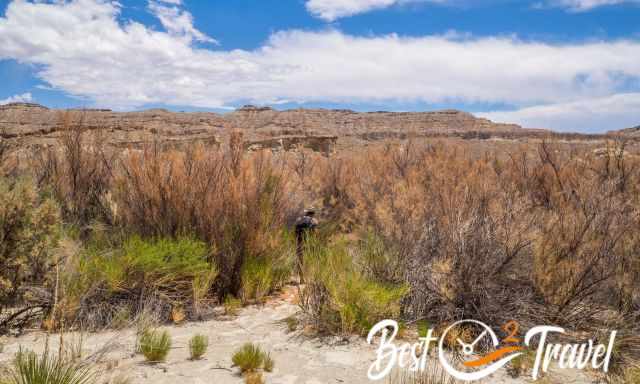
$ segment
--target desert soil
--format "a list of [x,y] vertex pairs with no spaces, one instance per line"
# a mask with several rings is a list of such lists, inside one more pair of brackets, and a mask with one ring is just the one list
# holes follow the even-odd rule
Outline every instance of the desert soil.
[[[100,382],[106,382],[115,377],[127,377],[132,384],[205,384],[234,384],[244,382],[237,368],[232,367],[231,354],[245,342],[259,343],[275,359],[275,370],[264,375],[267,384],[321,384],[344,383],[348,384],[371,383],[367,378],[367,369],[375,358],[374,346],[369,345],[361,338],[342,339],[337,337],[320,339],[306,336],[301,331],[289,332],[283,320],[299,312],[300,308],[294,302],[293,290],[289,290],[264,305],[245,307],[236,318],[187,323],[182,325],[163,327],[171,333],[173,345],[167,361],[161,364],[151,365],[145,363],[143,357],[134,353],[135,329],[88,334],[84,337],[83,356],[90,356],[97,351],[108,351],[99,359],[101,368]],[[41,352],[44,347],[46,334],[39,332],[31,332],[17,338],[8,339],[0,356],[0,364],[7,364],[21,347]],[[556,370],[545,379],[545,383],[593,383],[593,379],[581,372]],[[188,339],[197,333],[207,335],[209,339],[209,348],[203,360],[189,361]],[[531,381],[523,378],[512,379],[504,370],[486,379],[484,383],[525,383]],[[49,335],[50,349],[57,351],[58,335]],[[65,334],[66,341],[78,337],[71,334]]]

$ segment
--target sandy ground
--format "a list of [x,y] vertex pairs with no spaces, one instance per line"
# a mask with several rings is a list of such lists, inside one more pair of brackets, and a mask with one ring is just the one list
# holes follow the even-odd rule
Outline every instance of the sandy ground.
[[[232,368],[231,357],[233,351],[246,342],[255,342],[271,353],[275,361],[275,368],[272,373],[264,373],[265,382],[273,384],[320,384],[343,383],[349,384],[370,383],[366,371],[375,358],[374,347],[369,345],[361,338],[352,338],[348,341],[336,337],[322,340],[304,336],[299,332],[288,332],[284,319],[298,312],[300,308],[293,303],[291,295],[284,295],[262,306],[245,307],[234,319],[224,319],[167,327],[173,340],[173,346],[166,363],[151,365],[145,363],[143,357],[134,353],[135,331],[131,329],[117,332],[106,332],[87,335],[83,344],[83,356],[88,356],[105,347],[109,350],[100,360],[101,373],[100,382],[106,383],[116,377],[127,377],[130,383],[169,384],[177,383],[184,384],[228,384],[242,383],[243,379],[236,368]],[[8,363],[21,346],[38,352],[43,349],[46,336],[43,332],[34,332],[20,337],[7,340],[3,351],[0,355],[0,363]],[[595,382],[580,371],[555,370],[545,379],[544,383],[590,383]],[[189,361],[188,339],[197,333],[207,335],[209,339],[209,348],[203,360]],[[504,370],[483,381],[487,383],[525,383],[531,380],[510,378]],[[57,351],[58,336],[52,334],[49,338],[50,349]],[[74,339],[74,335],[66,334],[66,340]]]

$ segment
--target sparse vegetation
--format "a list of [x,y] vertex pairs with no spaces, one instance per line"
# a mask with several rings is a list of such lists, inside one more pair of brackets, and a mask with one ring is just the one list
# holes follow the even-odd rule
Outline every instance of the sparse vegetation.
[[189,346],[190,356],[191,360],[199,360],[203,357],[207,350],[209,343],[208,337],[201,335],[196,335],[191,338],[189,342]]
[[251,343],[246,343],[232,355],[232,360],[233,366],[239,368],[242,373],[254,373],[263,368],[266,371],[271,371],[275,364],[271,357],[262,350],[258,345]]
[[157,363],[165,361],[171,348],[171,338],[168,332],[169,331],[147,330],[140,338],[139,344],[140,350],[148,363]]
[[95,382],[95,373],[90,366],[80,363],[64,359],[63,357],[51,355],[47,349],[40,357],[34,352],[21,350],[16,356],[8,377],[1,380],[3,383],[10,384],[91,384]]
[[298,328],[299,322],[295,315],[293,315],[284,319],[285,323],[287,326],[287,330],[290,332],[294,332]]
[[[196,302],[202,305],[199,290],[209,291],[217,275],[217,268],[208,262],[209,250],[206,243],[189,238],[145,240],[133,235],[120,246],[104,249],[99,247],[87,249],[82,256],[82,260],[69,283],[67,289],[69,300],[82,301],[96,304],[91,307],[80,307],[77,316],[87,324],[101,325],[122,322],[124,318],[130,317],[131,308],[135,308],[141,302],[148,302],[161,319],[177,321],[186,316],[185,312],[187,308],[194,314]],[[106,303],[111,303],[107,308],[102,307]]]
[[423,371],[411,372],[405,371],[393,373],[386,382],[389,384],[455,384],[459,382],[451,376],[438,364],[428,364]]
[[275,366],[275,362],[272,358],[270,354],[267,354],[264,359],[263,368],[266,372],[272,372]]
[[304,275],[306,286],[302,293],[302,304],[304,309],[312,315],[317,328],[321,331],[336,331],[346,333],[365,333],[377,322],[386,318],[397,318],[400,313],[400,301],[407,292],[408,288],[400,284],[393,285],[376,281],[366,277],[354,264],[345,244],[338,244],[327,246],[313,239],[307,243],[305,253],[305,266]]
[[[0,178],[0,266],[0,334],[7,332],[11,328],[22,328],[33,318],[49,312],[55,300],[54,293],[59,275],[56,270],[58,254],[56,252],[62,232],[62,224],[60,220],[60,210],[56,202],[37,189],[32,181],[27,177],[18,179]],[[8,312],[11,308],[21,308],[17,311]]]
[[238,299],[231,295],[227,295],[227,296],[224,301],[223,305],[224,305],[225,314],[229,316],[236,316],[242,306],[242,302]]

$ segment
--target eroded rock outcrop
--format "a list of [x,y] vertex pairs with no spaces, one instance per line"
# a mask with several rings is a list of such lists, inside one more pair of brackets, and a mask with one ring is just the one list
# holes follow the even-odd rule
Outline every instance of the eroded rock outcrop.
[[246,149],[269,148],[275,150],[293,150],[297,148],[307,148],[328,154],[341,142],[361,142],[391,139],[403,139],[410,136],[452,136],[466,138],[515,137],[538,134],[545,131],[524,129],[515,124],[498,124],[461,111],[451,110],[432,112],[376,112],[360,113],[349,110],[299,109],[280,111],[267,107],[247,106],[226,114],[203,112],[172,112],[162,109],[156,109],[133,112],[116,112],[105,109],[85,109],[57,110],[31,103],[15,103],[0,106],[0,137],[22,146],[54,146],[62,130],[69,125],[79,124],[88,129],[99,131],[104,144],[117,148],[139,148],[157,141],[173,147],[189,146],[198,143],[206,145],[217,145],[226,140],[232,130],[242,130]]

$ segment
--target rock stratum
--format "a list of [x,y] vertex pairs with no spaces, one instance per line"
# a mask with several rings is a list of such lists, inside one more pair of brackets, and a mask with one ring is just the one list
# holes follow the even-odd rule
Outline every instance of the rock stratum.
[[476,117],[469,113],[453,110],[430,112],[369,112],[363,113],[347,110],[301,109],[279,111],[266,107],[247,106],[226,114],[203,112],[172,112],[162,109],[155,109],[132,112],[116,112],[104,109],[79,109],[59,110],[28,103],[14,103],[0,106],[0,137],[4,140],[19,146],[36,147],[55,145],[62,131],[70,125],[79,125],[93,131],[100,132],[100,138],[106,145],[118,148],[138,148],[156,142],[177,147],[199,143],[206,145],[218,145],[226,141],[233,130],[242,132],[247,150],[266,148],[276,150],[288,150],[305,147],[322,152],[330,152],[340,145],[350,145],[364,142],[412,137],[457,137],[472,139],[540,137],[551,132],[537,129],[526,129],[514,124],[503,124]]

